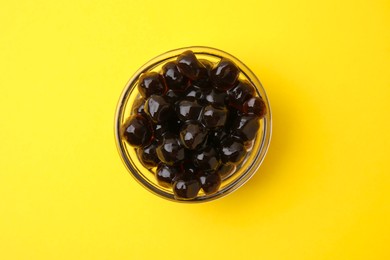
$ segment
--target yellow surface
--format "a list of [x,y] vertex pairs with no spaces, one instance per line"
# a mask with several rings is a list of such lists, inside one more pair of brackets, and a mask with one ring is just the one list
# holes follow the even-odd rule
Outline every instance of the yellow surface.
[[[386,0],[358,1],[193,1],[7,1],[3,0],[0,9],[0,106],[1,119],[0,136],[0,259],[390,259],[390,176],[390,122],[390,2]],[[270,150],[257,175],[238,191],[218,201],[199,205],[176,204],[156,197],[139,186],[127,172],[116,151],[113,132],[113,119],[116,103],[125,84],[135,70],[152,57],[171,49],[191,45],[205,45],[222,49],[238,57],[258,75],[266,88],[273,109],[274,129]]]

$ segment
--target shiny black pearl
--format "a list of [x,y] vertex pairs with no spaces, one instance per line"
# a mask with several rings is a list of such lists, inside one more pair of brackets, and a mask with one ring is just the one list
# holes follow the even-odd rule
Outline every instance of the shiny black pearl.
[[166,88],[163,77],[158,73],[156,72],[146,72],[148,73],[144,73],[140,76],[138,85],[138,89],[143,98],[147,99],[149,97],[154,94],[159,95],[165,94]]
[[201,68],[199,74],[198,79],[197,79],[193,81],[192,82],[193,85],[202,89],[211,89],[212,87],[212,85],[209,78],[208,72],[205,68]]
[[240,139],[228,136],[222,142],[220,146],[220,158],[222,163],[226,164],[230,163],[234,164],[238,164],[242,162],[244,158],[246,153],[243,142]]
[[169,119],[174,111],[173,108],[170,103],[165,97],[156,95],[152,95],[146,100],[145,107],[145,111],[148,115],[153,121],[153,122],[158,123],[164,122]]
[[160,161],[158,158],[156,151],[157,145],[157,143],[153,142],[151,144],[143,148],[139,148],[137,149],[137,153],[138,157],[143,165],[148,168],[156,167]]
[[228,178],[235,172],[236,168],[237,167],[233,164],[221,164],[221,165],[217,171],[215,172],[220,175],[222,180],[224,180]]
[[234,121],[232,125],[232,129],[233,135],[237,136],[243,140],[244,142],[253,140],[255,138],[260,126],[259,119],[258,117],[254,116],[243,116],[238,118]]
[[207,174],[201,175],[198,177],[201,184],[201,187],[203,190],[207,195],[212,194],[217,192],[221,184],[221,178],[218,174],[212,173],[211,174]]
[[173,104],[180,99],[180,95],[171,89],[169,89],[165,94],[165,96],[167,100],[168,101],[172,104]]
[[212,69],[210,76],[213,83],[217,89],[223,90],[227,90],[234,86],[235,83],[238,78],[240,72],[238,67],[231,61],[229,59],[223,58],[222,58],[220,62]]
[[219,91],[215,89],[212,89],[205,93],[205,99],[207,102],[207,103],[212,105],[215,107],[219,108],[224,107],[227,99],[227,95],[225,91]]
[[169,131],[171,133],[177,135],[179,135],[181,128],[184,123],[178,118],[176,114],[173,114],[171,119],[164,123],[168,125]]
[[193,120],[198,120],[202,111],[203,107],[199,105],[197,101],[193,100],[184,99],[176,104],[176,110],[177,116],[180,120],[184,121]]
[[164,135],[169,132],[169,129],[168,124],[162,123],[160,124],[154,124],[153,127],[153,136],[154,140],[159,141],[161,141],[162,140]]
[[177,66],[180,72],[187,77],[192,80],[197,80],[201,74],[202,73],[201,71],[205,69],[205,68],[202,63],[199,62],[196,57],[192,51],[186,51],[182,53],[182,54],[178,56],[177,61]]
[[206,127],[213,128],[219,127],[223,127],[225,124],[228,114],[228,112],[226,108],[217,108],[210,105],[209,105],[204,108],[202,115],[202,121]]
[[207,147],[201,150],[195,151],[194,158],[194,163],[196,166],[204,171],[214,171],[219,167],[220,163],[219,157],[218,154],[214,148],[210,146]]
[[225,128],[227,132],[230,132],[232,130],[233,124],[236,120],[238,118],[242,116],[242,113],[234,107],[228,106],[228,117],[225,124]]
[[208,72],[210,75],[211,70],[212,70],[214,65],[211,61],[204,59],[199,59],[199,62],[201,62]]
[[179,140],[176,136],[168,134],[166,134],[163,138],[160,145],[158,146],[156,150],[158,157],[160,161],[168,165],[172,165],[181,161],[185,159],[185,150],[183,146],[181,145]]
[[126,121],[122,127],[122,133],[123,137],[131,146],[138,147],[143,147],[148,144],[150,143],[152,135],[151,128],[150,124],[147,119],[142,116],[138,115],[133,115]]
[[196,86],[191,86],[185,91],[184,95],[187,100],[195,100],[200,104],[206,103],[205,102],[205,90],[200,88]]
[[207,131],[200,123],[193,121],[191,121],[182,126],[180,133],[180,139],[182,144],[188,149],[193,150],[200,146],[204,141],[207,135]]
[[179,179],[174,182],[173,187],[174,197],[186,200],[195,198],[198,194],[199,191],[201,187],[199,180],[196,176],[184,174],[185,175],[180,176]]
[[201,68],[199,74],[198,79],[192,81],[192,84],[197,87],[203,89],[211,89],[213,88],[212,83],[210,79],[210,74],[213,67],[213,63],[210,62],[210,61],[202,59],[199,60],[199,62],[206,68]]
[[257,97],[252,97],[244,103],[243,108],[244,115],[245,114],[254,115],[256,116],[260,119],[264,117],[266,113],[266,106],[264,102],[261,98]]
[[163,164],[159,164],[159,165],[156,171],[156,177],[157,181],[161,186],[169,188],[170,186],[171,188],[174,181],[174,178],[178,175],[179,171],[178,171],[177,167],[167,165]]
[[184,91],[188,86],[188,80],[179,70],[175,62],[167,62],[162,68],[162,74],[165,80],[166,84],[168,88],[175,91],[180,92]]
[[209,146],[213,146],[215,147],[219,145],[220,145],[221,141],[229,134],[228,130],[224,128],[215,128],[217,129],[210,130],[208,134],[208,137],[207,142]]
[[243,81],[239,80],[237,85],[228,91],[228,101],[230,105],[240,110],[241,111],[243,111],[243,108],[244,102],[251,98],[255,95],[255,90],[253,86],[247,81]]
[[190,160],[184,161],[182,166],[183,172],[184,174],[193,176],[197,176],[198,174],[203,172],[202,170],[196,167],[193,163],[191,159]]
[[[210,79],[210,71],[205,67],[201,67],[199,71],[199,74],[197,79],[192,81],[192,83],[193,85],[203,89],[211,89],[212,87],[212,85]],[[202,62],[201,64],[203,64]]]
[[142,98],[139,98],[135,99],[135,100],[133,104],[132,110],[132,114],[137,114],[141,115],[145,117],[146,116],[146,112],[144,110],[145,100]]

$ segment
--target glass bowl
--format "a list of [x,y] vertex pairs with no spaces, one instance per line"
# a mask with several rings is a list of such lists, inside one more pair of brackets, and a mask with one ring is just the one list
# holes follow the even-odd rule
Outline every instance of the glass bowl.
[[[211,201],[231,193],[236,190],[249,180],[256,172],[261,164],[266,154],[270,142],[272,125],[271,118],[271,111],[268,99],[265,91],[259,80],[249,68],[239,60],[233,56],[223,51],[208,47],[194,46],[172,50],[162,54],[154,58],[138,69],[126,85],[120,97],[117,107],[115,117],[115,133],[116,143],[120,156],[131,175],[145,188],[156,195],[172,201],[191,203]],[[230,175],[224,178],[218,191],[214,194],[206,195],[201,190],[196,198],[189,200],[175,198],[172,189],[163,187],[158,184],[154,174],[155,168],[151,169],[147,169],[139,160],[135,149],[126,143],[121,137],[120,130],[121,126],[130,115],[134,101],[140,96],[137,89],[138,79],[141,74],[148,71],[160,71],[162,66],[167,62],[175,60],[181,53],[191,49],[198,59],[206,59],[216,63],[222,58],[227,58],[234,62],[240,70],[240,79],[246,79],[255,86],[257,94],[262,97],[266,105],[267,113],[264,118],[260,120],[260,127],[255,139],[253,142],[245,159]]]

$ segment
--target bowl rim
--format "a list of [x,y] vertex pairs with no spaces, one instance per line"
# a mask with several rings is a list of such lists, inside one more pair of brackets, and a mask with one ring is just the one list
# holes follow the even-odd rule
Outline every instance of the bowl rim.
[[[212,47],[200,46],[190,46],[175,49],[168,51],[154,57],[140,67],[127,82],[123,90],[117,103],[114,120],[114,131],[117,149],[121,158],[127,169],[137,182],[143,186],[147,190],[158,196],[170,201],[186,203],[195,203],[213,201],[232,193],[246,183],[257,172],[265,157],[269,148],[272,134],[272,113],[270,103],[266,92],[262,84],[255,74],[240,60],[234,56],[224,51]],[[258,95],[260,95],[258,88],[261,88],[263,93],[261,95],[266,104],[267,109],[267,113],[263,119],[263,128],[261,142],[256,155],[253,161],[247,169],[235,180],[225,188],[213,194],[197,197],[191,200],[177,199],[173,195],[157,188],[147,181],[139,174],[137,169],[132,164],[132,158],[128,157],[122,140],[120,131],[121,127],[121,118],[128,99],[134,89],[140,74],[149,70],[154,67],[156,63],[160,64],[181,54],[183,51],[191,50],[196,54],[210,55],[219,58],[225,57],[234,61],[248,80],[254,85]],[[255,139],[259,138],[258,134]]]

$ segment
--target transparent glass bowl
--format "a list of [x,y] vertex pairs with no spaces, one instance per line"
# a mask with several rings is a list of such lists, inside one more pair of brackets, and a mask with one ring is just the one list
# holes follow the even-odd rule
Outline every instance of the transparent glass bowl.
[[[208,47],[194,46],[172,50],[162,54],[154,58],[141,67],[133,76],[126,85],[117,105],[115,117],[115,132],[116,144],[120,155],[125,165],[132,176],[144,187],[151,192],[161,197],[172,201],[192,203],[210,201],[222,197],[235,191],[251,178],[255,174],[262,162],[266,154],[270,142],[272,125],[271,118],[271,111],[268,99],[265,90],[253,72],[239,60],[233,56],[220,50]],[[243,163],[237,166],[233,174],[223,180],[218,192],[213,194],[207,195],[200,191],[196,198],[190,200],[176,199],[171,189],[160,186],[157,182],[154,173],[156,168],[150,169],[145,168],[139,160],[135,149],[126,143],[121,137],[120,131],[121,126],[130,115],[134,101],[138,98],[139,94],[137,89],[138,79],[141,74],[148,71],[160,71],[162,66],[167,62],[175,60],[182,53],[188,50],[192,50],[198,59],[206,59],[216,63],[223,57],[230,59],[238,66],[241,72],[239,78],[249,80],[255,87],[258,95],[262,97],[266,105],[267,113],[265,117],[260,120],[260,127],[252,146]]]

